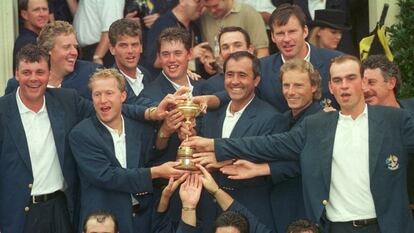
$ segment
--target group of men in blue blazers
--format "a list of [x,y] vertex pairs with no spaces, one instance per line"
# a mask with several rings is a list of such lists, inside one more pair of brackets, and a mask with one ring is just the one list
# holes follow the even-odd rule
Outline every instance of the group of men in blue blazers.
[[281,83],[279,79],[280,76],[279,71],[284,62],[294,58],[303,59],[311,63],[320,73],[322,80],[322,99],[329,99],[335,107],[336,106],[334,97],[329,93],[328,84],[329,72],[328,70],[331,59],[341,54],[340,52],[315,47],[306,42],[305,39],[308,35],[308,27],[306,26],[305,15],[299,6],[286,4],[279,7],[273,12],[269,20],[269,25],[271,25],[271,36],[273,41],[277,46],[280,52],[261,59],[262,79],[257,89],[257,93],[260,98],[272,104],[278,111],[283,112],[288,111],[288,106],[281,92]]
[[193,137],[183,144],[201,151],[214,151],[217,161],[239,158],[267,161],[282,159],[300,159],[303,182],[303,194],[307,217],[321,226],[323,232],[413,232],[414,223],[410,209],[406,187],[406,170],[408,155],[414,151],[414,123],[411,114],[401,109],[383,106],[370,106],[365,103],[363,90],[368,80],[362,77],[360,60],[347,54],[334,59],[330,68],[330,77],[329,87],[341,107],[339,111],[317,113],[304,119],[299,127],[286,133],[238,139],[209,139]]
[[[50,72],[49,54],[35,45],[28,45],[21,50],[17,57],[16,79],[19,83],[18,89],[1,98],[1,123],[0,144],[1,148],[0,161],[1,170],[0,191],[0,232],[73,232],[72,226],[78,226],[79,216],[79,183],[76,164],[68,143],[68,135],[71,129],[84,118],[91,116],[93,112],[92,104],[87,100],[79,96],[76,90],[64,88],[47,88]],[[143,106],[128,106],[125,111],[127,115],[138,119],[161,119],[168,104],[175,102],[170,99],[160,103],[158,108],[149,109]]]
[[127,97],[125,79],[116,69],[97,71],[88,82],[92,92],[92,97],[96,115],[81,122],[71,132],[69,138],[73,153],[78,165],[81,186],[80,221],[84,222],[87,215],[93,211],[104,210],[109,211],[119,218],[119,231],[126,233],[141,232],[146,233],[151,227],[153,194],[152,179],[159,178],[167,179],[171,177],[177,178],[185,172],[175,169],[177,162],[168,162],[158,166],[150,167],[148,163],[151,156],[156,156],[157,150],[154,146],[155,134],[151,125],[135,121],[121,113],[123,103]]
[[[288,225],[295,220],[304,218],[306,217],[302,194],[302,183],[300,173],[300,166],[298,160],[288,161],[279,161],[267,163],[255,163],[245,160],[238,160],[231,165],[227,165],[220,169],[224,174],[239,179],[244,179],[259,176],[269,175],[273,184],[271,189],[270,200],[273,212],[273,219],[277,232],[282,232],[286,231]],[[321,79],[318,71],[314,69],[312,65],[304,60],[297,59],[293,59],[286,62],[281,68],[281,79],[284,96],[289,106],[290,110],[284,113],[284,119],[277,122],[280,129],[285,128],[280,132],[290,130],[299,126],[300,122],[306,117],[316,113],[322,109],[319,103],[319,99],[321,95],[321,89],[320,85]],[[282,209],[290,209],[285,212],[280,211]]]
[[[211,138],[237,138],[263,135],[257,139],[217,139],[213,149],[210,140],[192,138],[185,143],[198,149],[194,161],[213,170],[219,189],[202,193],[197,208],[201,232],[211,232],[214,220],[221,211],[215,203],[224,190],[236,200],[230,209],[247,215],[253,226],[284,232],[291,221],[306,217],[321,225],[323,231],[340,232],[356,232],[360,228],[374,232],[411,232],[413,228],[405,187],[407,159],[406,150],[412,153],[412,125],[410,116],[399,110],[363,105],[364,101],[371,105],[386,105],[408,109],[414,104],[407,100],[398,100],[391,93],[398,92],[398,78],[393,66],[383,61],[364,64],[364,80],[359,72],[360,64],[356,58],[344,56],[329,61],[342,53],[314,47],[305,42],[308,31],[302,10],[294,5],[285,5],[278,8],[270,18],[273,41],[281,52],[258,61],[252,54],[249,35],[240,27],[225,27],[218,35],[220,56],[224,61],[223,72],[206,81],[194,81],[187,76],[188,62],[192,58],[191,35],[180,27],[168,28],[161,33],[157,43],[157,55],[163,70],[158,77],[151,77],[144,67],[138,65],[142,51],[141,30],[135,21],[123,19],[114,22],[109,31],[110,50],[115,59],[114,69],[95,72],[99,66],[78,59],[76,35],[71,25],[61,21],[48,24],[39,34],[38,43],[50,56],[37,47],[24,48],[20,56],[15,77],[8,82],[5,96],[1,98],[0,175],[0,232],[65,232],[82,231],[81,226],[89,213],[102,209],[110,211],[119,219],[119,232],[149,232],[155,218],[153,208],[171,183],[196,178],[174,168],[177,150],[185,135],[190,133]],[[184,86],[187,90],[186,97],[215,93],[221,97],[222,105],[197,121],[197,130],[190,132],[183,122],[185,117],[167,103],[176,103],[176,96],[171,95]],[[179,214],[191,210],[174,193],[169,208],[172,228],[184,232]],[[340,112],[320,113],[322,104],[337,106],[336,98],[341,108]],[[160,123],[149,124],[141,121],[161,119]],[[251,219],[250,213],[259,217]]]

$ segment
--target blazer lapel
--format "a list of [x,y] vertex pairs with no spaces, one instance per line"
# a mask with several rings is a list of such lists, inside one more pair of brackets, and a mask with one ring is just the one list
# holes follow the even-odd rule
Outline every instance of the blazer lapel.
[[47,92],[45,93],[46,105],[47,111],[51,126],[55,143],[56,148],[61,166],[62,167],[63,167],[64,161],[65,141],[66,137],[65,124],[65,115],[63,111],[60,107],[58,102],[50,95],[51,94]]
[[7,112],[7,120],[8,124],[7,125],[9,132],[15,143],[19,154],[22,159],[29,170],[32,171],[30,156],[28,148],[27,141],[21,118],[17,104],[16,99],[16,91],[15,94],[7,96],[8,100],[9,110],[11,110]]
[[136,130],[132,130],[131,131],[132,127],[130,127],[131,122],[126,118],[124,117],[125,130],[126,152],[127,167],[130,168],[135,168],[139,166],[139,157],[141,156],[140,151],[138,144],[139,138],[138,131]]
[[315,47],[312,45],[310,45],[310,63],[318,70],[322,69],[323,67],[322,59],[321,59],[319,54]]
[[162,78],[160,79],[161,89],[163,94],[168,95],[166,94],[171,94],[175,93],[176,90],[175,90],[173,86],[167,79],[163,73],[161,73]]
[[240,137],[246,134],[246,133],[251,126],[253,121],[256,116],[256,112],[254,111],[254,107],[256,100],[256,96],[248,106],[247,106],[239,120],[237,122],[232,132],[230,137],[232,138],[235,137]]
[[326,121],[325,123],[326,127],[321,128],[319,133],[324,136],[320,143],[321,150],[319,159],[320,159],[323,178],[328,188],[329,186],[330,188],[332,163],[333,149],[338,119],[338,112],[327,113]]
[[383,142],[385,132],[384,131],[383,123],[384,123],[382,118],[381,118],[377,116],[381,116],[381,113],[377,113],[376,110],[368,106],[368,116],[369,146],[369,169],[371,179],[374,173],[379,155],[380,154],[381,146]]
[[[222,137],[222,133],[224,121],[226,114],[227,105],[223,105],[220,110],[219,109],[216,113],[217,115],[212,119],[217,119],[217,124],[216,124],[218,128],[215,130],[209,129],[216,135],[213,135],[213,138],[220,138]],[[208,127],[211,125],[207,125]]]
[[114,162],[117,166],[122,167],[117,158],[116,158],[113,140],[111,135],[107,128],[100,122],[96,116],[93,116],[92,118],[92,122],[93,122],[99,134],[102,138],[104,142],[104,146],[108,146],[110,148],[108,148],[111,153],[108,156],[110,160]]

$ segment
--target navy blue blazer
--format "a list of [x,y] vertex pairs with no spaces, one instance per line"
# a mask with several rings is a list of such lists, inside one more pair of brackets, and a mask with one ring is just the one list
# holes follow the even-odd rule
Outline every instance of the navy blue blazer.
[[[88,61],[84,61],[77,59],[75,66],[74,71],[65,76],[61,84],[61,88],[71,88],[76,90],[80,96],[85,97],[83,98],[91,99],[91,93],[88,86],[89,79],[98,68],[104,68],[100,65],[98,65]],[[9,79],[5,90],[5,94],[8,94],[16,90],[19,84],[14,76],[13,78]]]
[[[240,139],[215,139],[215,146],[216,157],[220,161],[236,157],[253,158],[261,160],[267,160],[300,158],[303,181],[304,199],[308,218],[324,227],[326,217],[325,212],[324,200],[329,200],[329,195],[331,176],[332,154],[338,118],[338,112],[321,112],[307,117],[297,129],[281,134]],[[409,113],[400,109],[381,106],[368,106],[369,144],[369,163],[370,187],[374,202],[380,231],[384,233],[392,233],[396,232],[407,233],[414,232],[414,224],[412,215],[410,210],[406,188],[406,174],[407,156],[414,153],[414,122]],[[396,169],[389,169],[386,164],[387,158],[391,155],[397,156],[399,165]]]
[[[154,135],[152,127],[148,125],[124,117],[125,130],[126,150],[127,168],[122,168],[115,154],[113,140],[111,135],[106,127],[100,122],[96,116],[84,120],[75,127],[73,129],[69,136],[70,145],[79,168],[79,174],[81,185],[81,193],[80,222],[84,222],[85,218],[90,212],[100,210],[106,210],[111,212],[117,216],[119,225],[119,231],[126,233],[150,232],[151,223],[152,201],[152,180],[150,172],[150,168],[145,168],[147,161],[147,156],[153,153]],[[136,217],[132,217],[132,208],[131,193],[139,201],[140,207],[140,211]],[[136,221],[140,222],[140,227],[135,227]],[[81,225],[78,232],[82,232]]]
[[[288,225],[295,220],[302,219],[306,217],[303,195],[302,184],[302,180],[299,161],[281,161],[269,163],[273,184],[274,184],[271,191],[271,202],[274,220],[277,232],[286,232]],[[283,114],[289,125],[289,130],[299,127],[300,123],[308,116],[319,112],[322,108],[319,102],[314,101],[313,103],[301,112],[299,114],[295,119],[292,118],[291,109]],[[288,211],[282,211],[284,210],[290,210]]]
[[[8,232],[19,233],[23,232],[26,215],[24,209],[29,203],[31,192],[29,184],[33,184],[33,179],[31,162],[26,138],[16,100],[16,91],[0,98],[0,231],[6,233]],[[74,90],[64,89],[47,89],[45,94],[46,106],[59,159],[60,164],[67,187],[65,193],[72,222],[76,227],[78,218],[78,183],[77,168],[67,140],[67,136],[72,127],[85,117],[89,116],[93,111],[91,103],[80,98]]]
[[[218,185],[244,206],[261,219],[262,222],[270,228],[274,228],[274,224],[270,202],[270,195],[271,181],[270,177],[263,176],[245,180],[229,180],[226,175],[216,171],[213,175]],[[275,110],[272,106],[256,97],[252,101],[246,108],[234,128],[230,136],[232,138],[238,138],[248,136],[268,135],[269,134],[283,132],[287,130],[287,126],[286,121],[282,115]],[[222,138],[222,133],[223,125],[225,118],[228,105],[227,103],[216,110],[210,111],[202,118],[199,135],[210,138]],[[206,229],[203,229],[203,232],[211,232],[215,218],[221,213],[213,198],[207,194],[204,198],[200,205],[203,212],[199,214],[201,220]]]
[[219,73],[215,75],[206,80],[206,82],[205,82],[212,94],[218,92],[224,91],[225,90],[224,85],[224,75],[223,73]]
[[[408,160],[407,171],[407,186],[410,204],[414,204],[414,158],[413,156]],[[414,116],[414,98],[410,98],[408,99],[399,99],[398,101],[400,105],[400,107],[407,111],[413,116]]]
[[[279,112],[285,112],[289,109],[282,92],[282,87],[280,79],[280,68],[283,64],[280,53],[278,53],[261,59],[261,80],[257,88],[256,87],[258,97],[274,106]],[[329,70],[330,60],[334,57],[341,55],[339,51],[318,48],[310,45],[311,49],[310,58],[310,62],[320,73],[322,80],[321,84],[322,86],[322,98],[320,99],[329,98],[333,103],[334,107],[337,107],[334,97],[330,94],[328,85],[329,77]]]

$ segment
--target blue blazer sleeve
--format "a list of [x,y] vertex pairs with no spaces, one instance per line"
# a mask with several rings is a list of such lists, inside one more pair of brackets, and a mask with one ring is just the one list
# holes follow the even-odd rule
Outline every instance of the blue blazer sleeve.
[[9,94],[10,93],[11,93],[16,90],[19,85],[19,84],[14,76],[13,78],[12,76],[12,78],[8,80],[7,85],[5,91],[5,95]]
[[264,161],[293,160],[298,160],[305,142],[305,134],[303,124],[295,129],[281,134],[276,134],[252,137],[238,138],[214,139],[215,147],[215,153],[218,161],[236,158],[239,159],[245,159],[255,161]]
[[273,184],[277,184],[279,183],[295,177],[301,174],[300,166],[299,161],[276,161],[278,162],[273,162],[269,163],[270,170],[271,174],[271,179]]
[[196,227],[194,227],[185,223],[182,221],[180,221],[176,233],[199,233],[201,232],[200,228]]
[[74,128],[69,136],[69,142],[80,171],[89,182],[101,187],[130,193],[145,192],[152,191],[152,180],[149,168],[125,168],[114,166],[108,158],[107,151],[103,148],[106,143],[98,137],[96,131],[86,124],[91,119],[89,118]]
[[161,213],[157,212],[156,208],[153,212],[152,231],[150,232],[155,233],[174,233],[175,231],[174,227],[168,214],[168,211]]

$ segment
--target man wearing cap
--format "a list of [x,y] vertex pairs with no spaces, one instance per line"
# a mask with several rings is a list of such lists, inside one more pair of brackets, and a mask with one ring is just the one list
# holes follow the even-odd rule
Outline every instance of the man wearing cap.
[[322,48],[332,49],[336,49],[342,37],[342,31],[351,29],[350,26],[345,25],[345,14],[342,10],[329,9],[324,10],[319,10],[315,11],[315,19],[312,23],[313,27],[310,34],[309,41],[312,45]]

